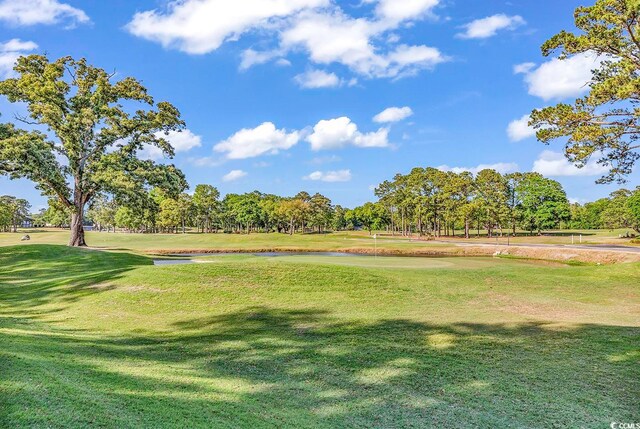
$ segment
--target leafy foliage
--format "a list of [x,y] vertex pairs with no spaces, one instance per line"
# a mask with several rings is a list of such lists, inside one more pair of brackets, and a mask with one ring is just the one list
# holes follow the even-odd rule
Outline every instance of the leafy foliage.
[[[14,69],[18,76],[0,82],[0,93],[13,103],[27,103],[28,117],[18,119],[30,127],[41,128],[47,132],[17,129],[14,124],[3,124],[0,128],[0,174],[6,174],[13,178],[25,178],[33,181],[44,194],[57,198],[72,214],[72,232],[71,245],[84,245],[82,226],[85,207],[101,192],[132,198],[145,192],[147,186],[157,186],[177,194],[187,186],[183,174],[175,167],[137,158],[137,152],[147,145],[157,146],[169,157],[173,156],[173,148],[164,137],[169,131],[180,130],[184,127],[179,111],[168,102],[156,103],[139,81],[130,77],[114,82],[114,75],[88,64],[85,59],[75,60],[67,56],[54,61],[41,54],[18,58]],[[131,113],[124,107],[124,103],[148,106],[148,110],[138,109]]]
[[638,139],[640,135],[640,111],[638,107],[640,100],[640,3],[636,0],[597,0],[593,6],[577,8],[575,12],[575,24],[580,33],[576,34],[564,30],[550,39],[542,46],[543,55],[547,56],[559,50],[561,60],[577,54],[590,53],[598,55],[601,61],[592,74],[589,93],[571,104],[562,103],[534,111],[531,115],[531,123],[537,130],[537,138],[545,143],[561,138],[566,138],[565,154],[569,160],[582,167],[593,157],[597,157],[597,162],[609,168],[609,173],[597,181],[601,183],[624,182],[627,175],[631,173],[636,162],[640,157]]

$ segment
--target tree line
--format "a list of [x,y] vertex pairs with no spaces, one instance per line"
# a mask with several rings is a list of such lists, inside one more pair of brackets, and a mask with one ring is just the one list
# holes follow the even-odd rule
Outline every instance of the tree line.
[[[319,193],[312,195],[303,191],[290,198],[256,191],[242,194],[228,194],[222,198],[217,188],[204,184],[197,185],[192,193],[169,194],[160,188],[154,188],[136,195],[135,199],[122,199],[104,194],[95,198],[87,210],[86,221],[100,231],[123,231],[145,233],[176,233],[190,231],[205,233],[229,232],[234,233],[276,232],[289,234],[351,230],[385,231],[393,235],[416,235],[428,237],[481,235],[485,233],[489,236],[512,234],[522,230],[534,234],[553,229],[604,229],[631,228],[640,233],[640,186],[634,190],[619,189],[608,197],[584,204],[570,203],[561,184],[535,172],[502,174],[489,168],[475,174],[448,172],[429,167],[414,169],[406,175],[398,174],[391,180],[384,181],[374,191],[379,200],[352,209],[333,204],[329,198]],[[35,224],[70,226],[71,213],[55,199],[51,199],[48,208],[35,217]]]
[[419,234],[437,237],[453,235],[458,231],[468,239],[474,231],[478,236],[481,230],[486,231],[489,237],[509,231],[514,236],[519,229],[539,234],[542,230],[574,228],[587,229],[600,229],[631,228],[640,233],[640,186],[633,191],[622,189],[612,193],[610,197],[586,204],[570,203],[560,183],[534,172],[502,174],[492,169],[485,169],[474,175],[468,172],[459,173],[442,171],[435,168],[415,168],[407,175],[398,174],[391,180],[385,181],[374,190],[379,200],[376,204],[365,205],[364,213],[369,214],[364,225],[369,229],[386,229],[401,235]]

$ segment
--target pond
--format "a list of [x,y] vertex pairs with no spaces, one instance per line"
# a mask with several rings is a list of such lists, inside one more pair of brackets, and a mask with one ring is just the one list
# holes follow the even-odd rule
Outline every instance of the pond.
[[354,266],[372,268],[399,268],[430,269],[437,268],[474,269],[497,265],[543,265],[566,266],[565,264],[531,260],[498,258],[487,256],[434,256],[430,255],[420,256],[379,255],[346,253],[342,252],[255,252],[251,253],[197,253],[168,255],[172,259],[159,259],[154,261],[154,265],[171,265],[194,264],[223,263],[229,257],[250,257],[266,260],[301,263],[308,263],[326,265]]

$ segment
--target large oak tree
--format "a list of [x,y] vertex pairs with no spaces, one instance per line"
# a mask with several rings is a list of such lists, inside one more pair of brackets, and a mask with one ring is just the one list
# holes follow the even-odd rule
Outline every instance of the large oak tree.
[[175,152],[165,137],[168,132],[184,128],[179,111],[168,102],[155,102],[138,80],[128,77],[116,81],[116,75],[88,64],[86,60],[66,57],[53,61],[42,55],[31,55],[18,59],[14,69],[17,77],[0,82],[0,93],[13,103],[26,103],[29,115],[15,118],[28,126],[29,130],[21,129],[12,124],[0,124],[0,174],[29,179],[46,195],[57,198],[71,213],[71,231],[70,246],[85,246],[83,223],[85,206],[100,193],[107,193],[132,198],[150,186],[156,186],[177,194],[187,187],[184,175],[175,166],[156,163],[138,158],[138,152],[147,145],[158,146],[169,159]]

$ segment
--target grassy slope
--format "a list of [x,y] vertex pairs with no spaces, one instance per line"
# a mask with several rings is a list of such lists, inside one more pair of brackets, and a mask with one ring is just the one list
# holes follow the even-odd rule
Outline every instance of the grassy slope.
[[14,427],[386,427],[421,427],[460,423],[468,427],[548,427],[567,424],[585,427],[605,427],[612,421],[635,421],[640,393],[639,264],[595,267],[542,266],[517,261],[473,259],[468,270],[463,259],[442,260],[428,269],[402,261],[404,269],[329,265],[323,258],[274,259],[239,256],[206,258],[212,263],[154,268],[146,258],[125,253],[106,253],[43,245],[0,248],[0,426]]

